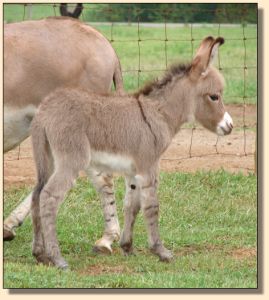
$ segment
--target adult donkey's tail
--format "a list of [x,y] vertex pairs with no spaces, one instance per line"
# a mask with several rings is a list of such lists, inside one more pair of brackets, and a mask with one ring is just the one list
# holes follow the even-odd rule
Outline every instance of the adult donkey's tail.
[[117,63],[115,67],[115,69],[113,77],[113,81],[115,89],[116,94],[120,95],[124,95],[125,93],[123,83],[123,79],[122,75],[121,66],[119,59],[117,57]]

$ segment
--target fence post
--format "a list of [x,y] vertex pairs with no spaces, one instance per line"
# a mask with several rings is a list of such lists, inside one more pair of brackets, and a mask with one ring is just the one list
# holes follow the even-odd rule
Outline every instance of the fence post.
[[257,126],[256,128],[255,143],[254,159],[254,172],[257,176]]
[[27,20],[31,20],[32,18],[32,4],[26,4],[27,6]]

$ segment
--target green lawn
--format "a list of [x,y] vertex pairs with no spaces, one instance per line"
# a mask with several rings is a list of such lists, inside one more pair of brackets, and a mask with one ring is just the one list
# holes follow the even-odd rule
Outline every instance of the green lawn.
[[[227,42],[220,48],[219,57],[216,61],[216,66],[222,68],[222,72],[226,80],[226,87],[224,95],[226,103],[243,103],[243,96],[246,103],[256,104],[257,98],[257,29],[255,26],[239,27],[226,27],[222,25],[219,26],[209,27],[205,24],[201,27],[192,27],[189,25],[179,28],[167,28],[165,32],[165,26],[157,28],[140,27],[138,32],[137,24],[133,23],[132,26],[112,24],[114,26],[108,25],[96,26],[112,43],[120,59],[123,71],[125,88],[129,91],[135,90],[145,82],[157,76],[171,64],[177,62],[188,62],[199,45],[201,39],[208,35],[219,36],[223,36]],[[4,6],[4,19],[8,22],[22,21],[25,17],[27,20],[27,13],[23,5],[15,4]],[[32,19],[38,19],[49,16],[59,15],[58,7],[55,8],[51,5],[33,5]],[[141,41],[138,43],[139,37]]]
[[[101,235],[103,228],[102,213],[98,196],[90,184],[90,187],[85,179],[79,179],[60,209],[58,220],[58,235],[62,252],[69,264],[70,271],[64,272],[36,264],[31,254],[31,242],[32,238],[31,223],[29,218],[22,227],[17,230],[17,236],[15,240],[4,243],[4,288],[146,288],[257,288],[256,235],[257,216],[256,189],[256,176],[250,174],[246,177],[241,174],[233,175],[222,171],[216,172],[189,174],[161,174],[159,194],[160,202],[160,229],[162,238],[166,246],[173,251],[175,257],[173,262],[168,264],[160,262],[147,248],[147,236],[142,215],[139,213],[134,232],[134,244],[136,256],[124,257],[117,243],[114,247],[114,253],[110,256],[101,256],[93,254],[91,250],[94,243]],[[4,192],[5,210],[5,216],[27,195],[31,187],[19,188]],[[121,228],[123,223],[122,214],[122,200],[124,196],[124,184],[122,179],[117,179],[116,184],[116,195]]]

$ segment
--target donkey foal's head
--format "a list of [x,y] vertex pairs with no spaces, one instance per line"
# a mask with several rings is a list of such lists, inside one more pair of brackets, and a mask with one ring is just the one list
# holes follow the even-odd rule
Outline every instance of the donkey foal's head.
[[233,122],[231,117],[226,111],[222,100],[223,98],[224,79],[218,70],[211,65],[212,62],[217,52],[219,46],[224,43],[224,39],[220,37],[216,39],[212,37],[207,37],[202,42],[191,64],[191,67],[189,73],[189,82],[190,86],[188,91],[189,95],[189,99],[193,102],[193,114],[196,120],[209,130],[218,134],[219,135],[226,135],[231,133],[233,126]]

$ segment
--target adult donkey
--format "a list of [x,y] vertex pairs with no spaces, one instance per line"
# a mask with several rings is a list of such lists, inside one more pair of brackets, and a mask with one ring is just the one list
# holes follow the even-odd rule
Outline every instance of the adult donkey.
[[[116,54],[111,45],[103,35],[91,27],[77,20],[67,17],[51,17],[46,19],[37,21],[28,21],[19,23],[5,24],[4,31],[4,153],[18,145],[29,136],[29,127],[33,117],[42,99],[58,87],[78,87],[91,90],[97,93],[109,93],[114,80],[116,94],[123,94],[123,85],[120,64]],[[31,193],[11,214],[4,222],[4,240],[12,240],[15,235],[14,229],[22,223],[30,211],[31,203]],[[95,180],[99,182],[103,197],[104,214],[116,210],[115,205],[110,205],[113,184],[111,174],[98,173]],[[111,251],[110,245],[120,232],[116,212],[115,219],[107,228],[103,238],[97,242],[96,249]],[[106,186],[110,187],[108,192]]]
[[[65,193],[71,188],[80,170],[84,169],[91,174],[104,171],[110,172],[114,171],[123,173],[127,179],[128,196],[125,201],[125,222],[120,243],[125,254],[132,252],[132,234],[134,222],[140,206],[143,212],[148,232],[149,245],[152,252],[159,256],[160,260],[169,261],[172,257],[171,252],[165,248],[159,236],[158,223],[158,214],[159,206],[157,197],[158,175],[158,165],[161,155],[167,148],[183,123],[187,122],[190,118],[194,118],[206,128],[219,135],[223,135],[231,133],[233,126],[231,117],[225,110],[222,98],[224,84],[223,78],[217,69],[213,68],[210,64],[219,46],[224,42],[223,38],[206,37],[202,42],[194,59],[190,64],[173,66],[163,78],[152,83],[133,95],[125,96],[102,96],[79,89],[68,88],[56,90],[42,102],[32,124],[32,141],[38,181],[33,193],[32,208],[33,225],[34,229],[33,254],[40,263],[51,264],[64,269],[68,266],[61,254],[56,233],[56,217],[59,204],[63,201]],[[110,223],[114,217],[113,213],[105,222]]]

